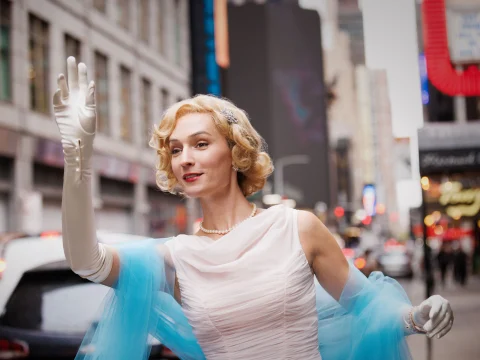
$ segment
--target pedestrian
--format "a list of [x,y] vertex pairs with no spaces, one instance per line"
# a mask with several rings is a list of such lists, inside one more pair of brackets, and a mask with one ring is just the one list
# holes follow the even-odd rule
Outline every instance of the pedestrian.
[[441,245],[440,249],[437,255],[437,263],[440,271],[442,287],[445,288],[446,286],[446,279],[449,268],[452,262],[452,253],[450,243],[443,241]]
[[468,256],[466,252],[463,249],[460,243],[456,242],[453,253],[453,266],[454,278],[457,283],[462,286],[466,285],[467,278]]
[[273,168],[260,136],[251,125],[245,113],[227,100],[201,95],[178,102],[169,108],[154,131],[151,143],[157,154],[157,183],[160,189],[198,199],[203,211],[203,221],[195,235],[180,235],[164,240],[151,240],[119,247],[113,247],[97,243],[92,198],[92,158],[96,124],[94,83],[87,83],[87,67],[71,57],[67,60],[68,84],[62,73],[58,78],[59,89],[54,94],[54,109],[65,156],[62,216],[65,255],[72,270],[84,278],[112,287],[100,320],[87,336],[77,358],[88,360],[147,359],[149,354],[149,336],[154,336],[183,359],[301,359],[305,360],[336,359],[406,359],[410,357],[405,336],[415,333],[426,333],[429,337],[445,335],[452,328],[453,316],[448,300],[436,295],[413,307],[398,283],[378,273],[368,279],[347,262],[334,238],[315,215],[280,205],[261,210],[247,200],[248,196],[262,189]]

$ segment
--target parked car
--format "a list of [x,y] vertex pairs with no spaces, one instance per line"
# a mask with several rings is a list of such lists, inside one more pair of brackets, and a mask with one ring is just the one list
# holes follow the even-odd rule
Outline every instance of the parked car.
[[[97,319],[103,299],[108,291],[108,287],[90,282],[78,276],[69,269],[63,253],[61,234],[48,233],[38,236],[11,240],[0,249],[0,255],[3,259],[4,267],[0,281],[0,359],[16,359],[21,358],[62,360],[73,359],[78,351],[92,351],[87,347],[79,348],[86,332]],[[98,232],[99,242],[108,244],[145,239],[134,235]],[[150,359],[177,359],[174,355],[157,341],[151,337],[152,350]]]
[[378,258],[378,262],[379,268],[385,275],[393,277],[405,277],[409,278],[413,277],[413,273],[412,256],[407,247],[399,243],[394,244],[386,244],[383,251]]

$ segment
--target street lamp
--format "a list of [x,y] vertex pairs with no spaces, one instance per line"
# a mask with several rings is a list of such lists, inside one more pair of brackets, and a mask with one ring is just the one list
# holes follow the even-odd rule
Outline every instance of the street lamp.
[[274,189],[276,193],[282,196],[284,195],[284,187],[283,168],[288,165],[305,164],[309,164],[310,160],[309,156],[305,155],[293,155],[289,156],[282,157],[276,160],[274,164],[275,169],[274,172]]

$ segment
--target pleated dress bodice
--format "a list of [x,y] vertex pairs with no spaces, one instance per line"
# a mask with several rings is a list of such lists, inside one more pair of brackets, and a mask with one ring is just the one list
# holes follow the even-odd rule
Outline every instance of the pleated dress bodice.
[[208,360],[245,359],[275,360],[286,359],[321,360],[318,345],[318,324],[314,278],[299,239],[297,224],[297,211],[278,204],[245,221],[232,231],[218,240],[203,236],[179,235],[166,243],[173,260],[180,288],[183,310],[205,355]]

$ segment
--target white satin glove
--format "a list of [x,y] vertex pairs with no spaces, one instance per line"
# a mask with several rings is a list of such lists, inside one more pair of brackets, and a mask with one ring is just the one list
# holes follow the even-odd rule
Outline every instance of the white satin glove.
[[[96,124],[96,117],[94,92],[95,86],[93,81],[88,85],[86,64],[80,63],[77,70],[75,58],[69,57],[67,60],[68,82],[68,87],[64,75],[60,74],[58,78],[58,83],[59,89],[55,92],[53,100],[55,118],[61,134],[63,147],[67,164],[73,166],[81,165],[80,169],[90,168],[90,162],[93,151],[93,141],[95,136]],[[81,155],[80,164],[78,164],[78,159],[80,153]]]
[[453,313],[449,301],[438,295],[434,295],[423,301],[420,305],[413,308],[413,320],[417,326],[423,328],[429,338],[433,338],[435,335],[438,339],[446,335],[451,330],[454,320]]
[[64,75],[60,74],[58,78],[58,88],[53,97],[54,113],[61,136],[61,140],[65,159],[63,192],[62,199],[62,233],[65,256],[72,270],[79,275],[95,282],[103,282],[112,269],[113,256],[111,250],[97,242],[92,195],[92,168],[91,163],[96,126],[95,98],[94,94],[95,86],[93,81],[88,84],[87,77],[87,69],[84,63],[80,63],[77,68],[75,57],[67,58],[68,86]]

